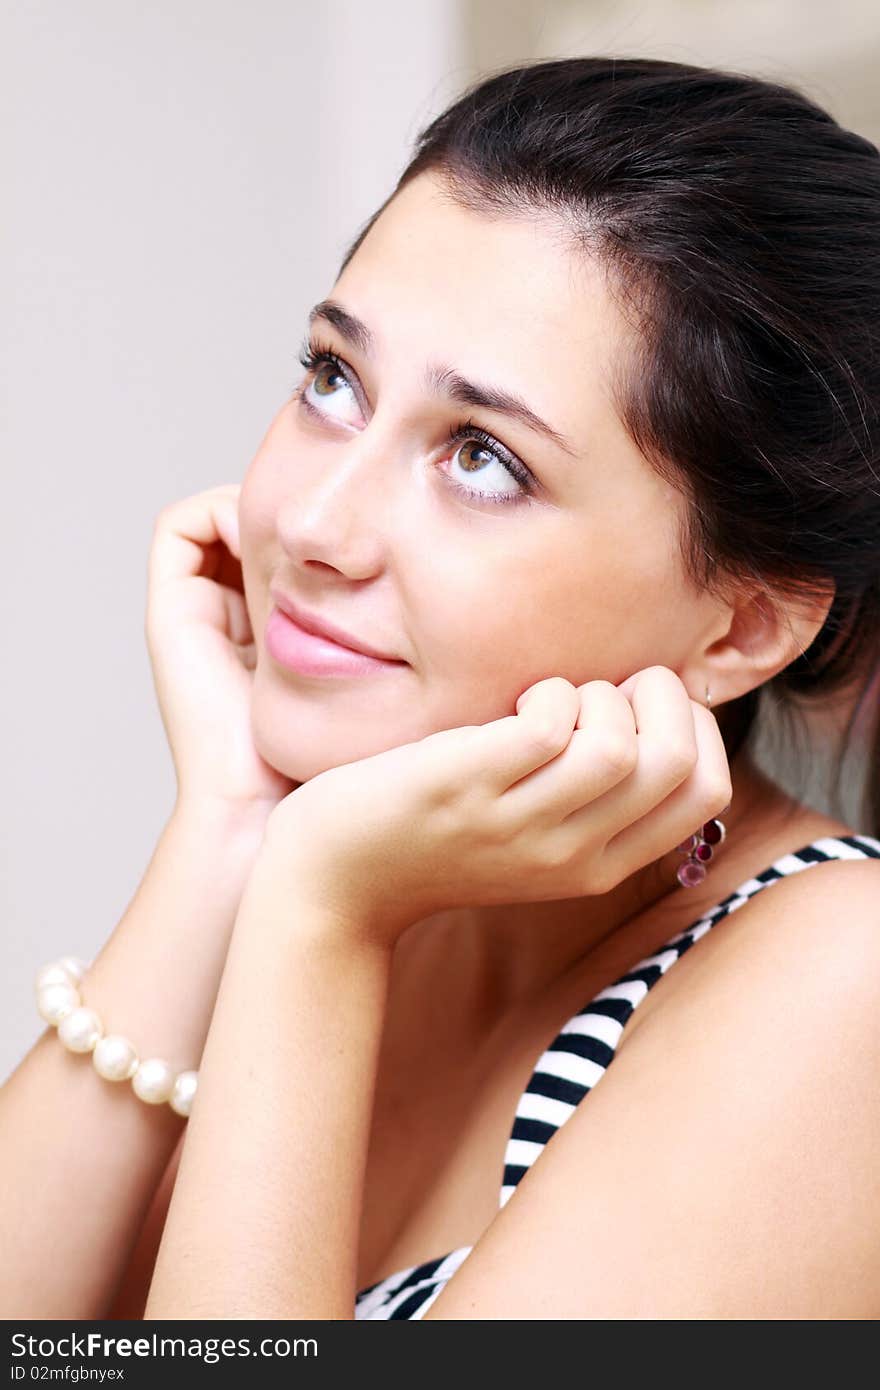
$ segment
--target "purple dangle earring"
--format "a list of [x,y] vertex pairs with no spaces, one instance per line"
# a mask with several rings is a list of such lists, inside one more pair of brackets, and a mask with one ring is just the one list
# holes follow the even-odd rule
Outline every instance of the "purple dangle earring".
[[[696,887],[706,878],[708,862],[712,859],[715,849],[724,841],[726,829],[722,821],[714,816],[683,842],[676,846],[677,851],[684,854],[686,858],[678,867],[676,876],[682,887]],[[710,709],[710,698],[708,685],[706,691],[706,706]]]

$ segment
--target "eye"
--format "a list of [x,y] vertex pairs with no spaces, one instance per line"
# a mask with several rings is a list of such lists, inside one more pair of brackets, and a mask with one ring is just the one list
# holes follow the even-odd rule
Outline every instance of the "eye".
[[321,403],[319,408],[322,414],[333,414],[325,408],[327,403],[341,394],[332,384],[334,379],[352,391],[351,387],[340,359],[330,351],[309,343],[303,346],[299,356],[300,363],[311,375],[311,380],[303,383],[295,394],[307,405],[310,405],[305,396],[306,390],[314,389]]
[[[462,460],[454,466],[462,468],[465,477],[492,478],[484,459],[487,454],[499,465],[503,490],[493,491],[471,487],[455,480],[445,469],[441,471],[452,489],[468,499],[503,504],[528,502],[532,498],[536,489],[535,481],[529,471],[507,448],[470,419],[454,427],[443,447],[459,446],[450,458]],[[329,349],[308,340],[301,349],[298,360],[311,376],[294,391],[294,397],[310,413],[332,417],[333,412],[326,409],[326,403],[341,395],[332,385],[335,380],[354,393],[345,368],[338,356]],[[316,406],[306,393],[313,389],[322,404]],[[483,462],[474,462],[474,455],[484,455]]]
[[[446,442],[446,446],[459,445],[451,457],[453,465],[463,469],[465,477],[476,477],[480,481],[492,481],[493,475],[485,463],[485,455],[495,459],[501,470],[494,475],[504,484],[504,491],[488,491],[460,484],[443,470],[455,490],[477,499],[495,503],[514,503],[528,500],[534,491],[531,475],[515,457],[482,428],[468,420],[455,427]],[[475,461],[474,455],[484,455],[483,462]]]

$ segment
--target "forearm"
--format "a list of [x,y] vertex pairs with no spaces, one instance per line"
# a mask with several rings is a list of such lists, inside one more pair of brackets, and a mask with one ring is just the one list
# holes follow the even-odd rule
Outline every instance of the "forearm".
[[[96,1074],[89,1055],[70,1054],[48,1026],[0,1090],[0,1310],[3,1316],[82,1319],[104,1316],[138,1235],[146,1211],[186,1121],[165,1105],[150,1106],[134,1096],[129,1083],[110,1083]],[[237,908],[262,836],[258,823],[202,807],[178,806],[163,830],[147,870],[126,911],[80,985],[84,1003],[96,1009],[106,1029],[129,1036],[141,1057],[160,1056],[179,1069],[198,1067]],[[69,951],[81,954],[79,943],[70,941]]]
[[320,893],[309,893],[308,871],[261,856],[241,902],[203,1058],[200,1083],[144,1317],[353,1318],[358,1244],[369,1133],[390,966],[389,951],[340,931]]

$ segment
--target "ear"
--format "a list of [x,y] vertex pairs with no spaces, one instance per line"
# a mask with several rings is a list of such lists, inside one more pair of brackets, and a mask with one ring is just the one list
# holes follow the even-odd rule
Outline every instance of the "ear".
[[765,589],[752,589],[729,596],[680,669],[679,675],[692,697],[704,704],[708,686],[713,707],[735,699],[769,680],[793,661],[811,645],[824,623],[835,596],[835,585],[831,581],[811,597],[783,598]]

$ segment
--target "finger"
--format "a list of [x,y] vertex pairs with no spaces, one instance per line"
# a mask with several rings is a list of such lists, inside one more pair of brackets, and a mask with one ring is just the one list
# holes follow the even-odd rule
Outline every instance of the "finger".
[[148,563],[149,585],[163,585],[172,580],[204,574],[205,548],[224,539],[221,527],[231,536],[230,510],[238,510],[230,484],[182,499],[162,509],[156,519]]
[[253,644],[254,639],[251,621],[244,596],[233,589],[224,589],[223,593],[227,615],[227,630],[232,641],[238,645]]
[[499,796],[520,779],[557,756],[566,746],[572,734],[579,711],[579,698],[576,688],[564,678],[554,676],[540,681],[523,691],[516,702],[517,713],[482,725],[469,726],[472,736],[464,740],[460,738],[443,751],[447,775],[455,782],[480,776],[492,795]]
[[576,725],[566,748],[551,762],[539,768],[504,794],[505,812],[515,819],[537,824],[549,822],[555,825],[601,796],[631,773],[636,763],[638,749],[634,714],[630,702],[610,681],[596,680],[578,687],[579,709]]
[[255,644],[253,642],[244,644],[238,644],[240,657],[245,668],[252,671],[256,669],[257,659]]
[[644,816],[666,798],[691,774],[697,759],[697,747],[693,715],[694,704],[678,676],[668,668],[656,665],[639,672],[616,689],[627,692],[636,731],[636,760],[627,777],[620,779],[596,801],[570,814],[565,823],[574,833],[593,836],[599,833],[608,841]]
[[231,554],[237,559],[241,560],[241,553],[238,510],[238,504],[234,498],[230,498],[225,506],[218,506],[215,515],[216,525],[221,537]]
[[696,764],[689,776],[643,818],[617,834],[606,846],[603,856],[603,869],[611,883],[616,884],[638,869],[670,852],[709,819],[720,814],[730,802],[732,793],[730,772],[725,746],[715,716],[700,703],[691,701],[697,752]]
[[677,674],[663,665],[654,665],[636,673],[617,687],[628,699],[632,709],[637,741],[637,760],[630,777],[612,789],[603,799],[602,811],[609,839],[623,831],[668,797],[692,773],[698,754],[693,715],[694,704]]

